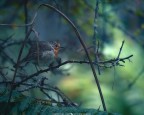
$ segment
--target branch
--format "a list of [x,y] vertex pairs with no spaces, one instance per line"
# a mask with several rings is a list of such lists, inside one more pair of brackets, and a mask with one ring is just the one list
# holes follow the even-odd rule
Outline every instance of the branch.
[[19,25],[17,24],[0,24],[0,26],[8,26],[15,27],[19,27],[32,26],[37,16],[37,12],[36,12],[33,17],[32,21],[30,23],[26,24]]
[[[27,40],[28,39],[30,34],[31,34],[32,28],[31,26],[31,28],[25,37],[25,38],[20,50],[17,61],[16,66],[13,77],[12,82],[13,84],[15,81],[15,80],[18,68],[18,65],[23,51],[23,49]],[[5,114],[7,114],[7,110],[10,102],[13,90],[15,88],[12,83],[11,87],[12,85],[10,92],[7,105],[5,110]]]
[[[95,10],[94,23],[94,28],[93,41],[94,48],[95,56],[95,60],[97,63],[99,59],[98,55],[99,45],[99,41],[97,45],[96,44],[96,39],[97,29],[97,25],[96,24],[98,23],[96,23],[98,15],[99,4],[99,0],[96,1]],[[98,64],[97,66],[99,75],[100,75],[100,68]]]
[[128,86],[128,90],[129,89],[134,85],[144,72],[144,65],[143,67],[139,73],[138,74]]
[[125,63],[125,60],[128,59],[128,60],[132,57],[134,56],[132,55],[122,58],[116,59],[118,58],[114,59],[113,59],[105,61],[100,61],[97,63],[103,63],[101,64],[108,63],[113,63],[119,61],[123,61],[121,62]]
[[[24,0],[24,8],[25,20],[25,24],[29,23],[28,22],[28,13],[27,6],[28,0]],[[28,30],[28,26],[26,26],[25,29],[25,36],[27,34]]]
[[[18,86],[25,82],[26,81],[34,77],[35,76],[37,76],[41,74],[42,73],[47,72],[51,70],[59,68],[59,67],[69,63],[73,63],[86,64],[90,64],[90,62],[88,61],[79,61],[73,60],[69,60],[67,61],[66,61],[58,65],[50,67],[46,69],[38,71],[35,73],[30,75],[26,78],[16,84],[16,86]],[[117,59],[113,59],[115,60],[110,60],[101,62],[97,62],[103,64],[117,62]],[[130,55],[130,56],[123,58],[121,58],[118,60],[124,62],[125,59],[128,59],[134,55]],[[92,62],[92,64],[98,64],[96,62]],[[101,66],[104,67],[106,66]]]
[[117,58],[118,59],[119,59],[123,46],[125,41],[123,39],[122,44],[119,51]]
[[58,103],[59,101],[54,99],[48,95],[45,91],[46,90],[47,91],[51,91],[55,92],[58,96],[60,96],[63,101],[63,104],[67,106],[77,106],[79,105],[75,103],[70,100],[59,88],[50,86],[49,84],[43,84],[43,86],[40,85],[38,81],[36,84],[32,84],[26,83],[22,84],[28,86],[28,87],[24,89],[18,90],[18,92],[22,92],[27,91],[34,88],[39,88],[42,92],[43,93],[51,99],[50,101],[55,102],[53,103]]

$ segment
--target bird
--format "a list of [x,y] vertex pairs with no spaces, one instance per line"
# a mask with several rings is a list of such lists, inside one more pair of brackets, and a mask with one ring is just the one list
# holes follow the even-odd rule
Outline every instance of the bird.
[[15,64],[14,67],[21,65],[21,64],[25,63],[25,65],[24,65],[25,67],[28,63],[32,62],[35,65],[40,66],[38,67],[47,66],[52,66],[53,63],[56,62],[59,64],[61,63],[61,58],[58,57],[59,51],[62,48],[59,42],[55,41],[56,42],[39,41],[31,41],[30,46],[31,46],[28,53],[25,58],[23,58],[20,62],[19,60],[18,64]]

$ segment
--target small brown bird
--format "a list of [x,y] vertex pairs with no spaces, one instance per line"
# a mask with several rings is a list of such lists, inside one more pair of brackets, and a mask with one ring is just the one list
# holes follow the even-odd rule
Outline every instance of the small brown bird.
[[[51,42],[53,43],[42,41],[37,41],[39,42],[34,41],[29,45],[31,45],[30,49],[26,57],[20,61],[18,65],[21,65],[22,63],[26,63],[25,65],[30,62],[31,62],[36,65],[41,66],[50,66],[52,63],[57,62],[58,64],[61,63],[61,58],[58,57],[58,54],[61,47],[59,42]],[[13,66],[16,67],[16,66],[17,65]]]

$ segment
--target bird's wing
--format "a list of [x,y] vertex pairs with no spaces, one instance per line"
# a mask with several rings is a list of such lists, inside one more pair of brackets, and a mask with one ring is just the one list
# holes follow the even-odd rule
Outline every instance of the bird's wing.
[[30,50],[37,51],[39,48],[39,51],[47,51],[48,49],[48,51],[52,50],[52,47],[50,43],[49,42],[41,41],[35,42],[37,41],[33,41],[31,44],[31,46]]

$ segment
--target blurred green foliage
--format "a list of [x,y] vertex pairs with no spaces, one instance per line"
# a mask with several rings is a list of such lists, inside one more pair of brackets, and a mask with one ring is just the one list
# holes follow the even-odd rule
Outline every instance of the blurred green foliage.
[[[96,20],[97,32],[97,36],[96,40],[100,42],[100,52],[102,56],[101,61],[116,58],[120,49],[121,44],[122,40],[126,40],[120,57],[125,57],[131,54],[135,55],[130,60],[126,60],[124,66],[120,67],[107,68],[101,69],[101,75],[98,75],[108,110],[108,111],[113,112],[121,113],[125,115],[143,115],[144,101],[144,92],[143,90],[144,86],[143,82],[144,78],[144,63],[143,61],[144,53],[144,1],[143,0],[101,0],[99,3],[98,16]],[[69,64],[61,68],[66,69],[70,75],[64,75],[56,76],[51,74],[50,80],[55,82],[53,84],[57,85],[66,95],[76,102],[81,103],[82,107],[91,108],[99,108],[100,105],[100,110],[103,110],[97,87],[94,81],[89,65]],[[62,59],[63,60],[72,59],[76,60],[79,59],[83,59],[85,56],[84,52],[76,52],[82,48],[77,40],[75,39],[76,37],[71,27],[59,15],[52,11],[44,8],[41,8],[39,12],[38,18],[37,18],[34,26],[40,35],[41,40],[51,41],[52,40],[59,40],[65,48],[67,49],[60,54]],[[40,0],[42,1],[34,0],[29,0],[27,4],[28,16],[27,14],[28,22],[30,22],[33,16],[36,9],[40,4],[44,3],[48,3],[56,7],[69,17],[77,26],[88,47],[92,45],[94,31],[93,27],[94,23],[95,4],[96,0]],[[24,4],[24,0],[16,0],[12,1],[6,0],[2,0],[0,3],[0,23],[17,24],[25,24]],[[12,40],[19,41],[24,39],[25,31],[25,27],[16,28],[15,26],[9,27],[0,26],[0,40],[2,40],[13,34]],[[19,48],[18,48],[14,47],[6,48],[9,55],[15,60],[17,59],[17,52]],[[0,64],[7,65],[7,63],[1,63],[3,62],[2,58]],[[30,39],[34,39],[32,35]],[[92,57],[93,54],[94,53],[90,53]],[[88,50],[92,52],[94,51]]]

